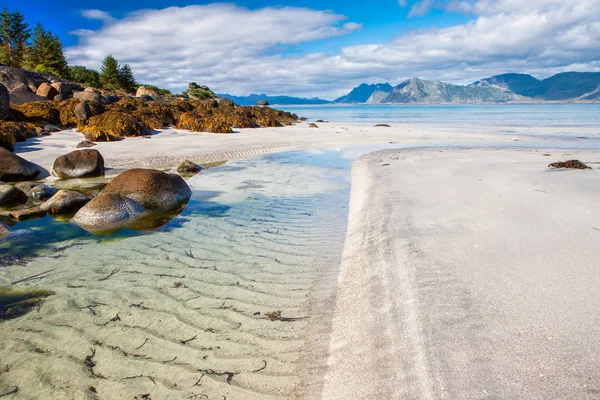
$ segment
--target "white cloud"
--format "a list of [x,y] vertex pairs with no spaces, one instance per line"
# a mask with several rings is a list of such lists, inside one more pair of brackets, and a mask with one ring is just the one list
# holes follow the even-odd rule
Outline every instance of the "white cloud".
[[189,80],[208,85],[213,89],[234,94],[256,93],[336,96],[364,81],[371,82],[387,81],[394,84],[412,76],[464,83],[502,72],[528,72],[540,77],[567,70],[600,71],[600,0],[538,0],[526,3],[521,0],[453,0],[444,2],[445,8],[473,14],[473,19],[469,23],[441,29],[434,28],[409,32],[388,43],[350,46],[341,49],[338,54],[316,53],[294,56],[277,53],[277,49],[317,40],[341,36],[357,31],[360,25],[332,12],[287,7],[252,10],[225,4],[138,11],[119,20],[109,20],[100,30],[80,36],[78,45],[66,49],[70,63],[97,68],[105,55],[111,53],[123,63],[130,63],[139,80],[174,89],[183,89]]
[[95,9],[88,9],[90,10],[85,10],[81,11],[81,15],[89,19],[100,20],[104,22],[105,23],[109,23],[115,21],[115,19],[108,13],[107,12]]

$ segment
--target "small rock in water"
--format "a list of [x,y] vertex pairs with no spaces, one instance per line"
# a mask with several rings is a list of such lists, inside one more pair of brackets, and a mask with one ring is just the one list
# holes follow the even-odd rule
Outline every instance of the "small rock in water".
[[319,128],[318,125],[314,123],[310,123],[309,126],[309,128]]
[[196,173],[200,172],[203,168],[199,165],[188,160],[185,160],[180,162],[177,168],[178,173],[179,172],[186,173]]
[[318,123],[324,123],[325,121],[320,119],[315,121]]
[[74,214],[86,204],[90,201],[90,198],[78,192],[67,190],[60,190],[51,198],[40,206],[41,210],[45,211],[51,215]]
[[388,124],[376,124],[375,127],[389,127],[387,128],[392,127]]
[[47,213],[39,208],[34,208],[32,209],[28,209],[13,211],[9,212],[10,217],[18,221],[23,221],[32,219],[43,218]]

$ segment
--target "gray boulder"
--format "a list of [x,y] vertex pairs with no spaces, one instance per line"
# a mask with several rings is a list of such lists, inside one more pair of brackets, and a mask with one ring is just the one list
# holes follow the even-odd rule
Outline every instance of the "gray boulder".
[[99,234],[107,234],[115,232],[137,222],[142,217],[146,210],[141,204],[127,197],[114,193],[102,193],[82,207],[75,215],[72,221],[88,232]]
[[268,106],[270,105],[268,101],[266,100],[260,100],[255,104],[258,106]]
[[80,193],[69,190],[61,190],[40,206],[40,209],[51,215],[56,215],[73,214],[78,211],[90,201],[90,198]]
[[0,120],[5,120],[9,119],[10,115],[10,95],[8,89],[2,84],[0,84]]
[[96,149],[88,149],[86,150],[77,150],[57,158],[54,163],[52,174],[62,179],[66,179],[90,177],[104,176],[104,160],[101,154]]
[[139,97],[146,96],[150,98],[150,100],[158,101],[162,100],[161,96],[154,90],[148,87],[144,86],[139,86],[136,92],[136,97]]
[[191,190],[185,181],[178,175],[165,173],[161,171],[149,169],[133,169],[124,172],[112,180],[105,188],[102,193],[116,193],[130,198],[138,202],[148,209],[153,210],[169,211],[176,210],[188,201],[192,194]]
[[49,101],[47,98],[39,96],[32,92],[24,91],[17,90],[17,91],[9,91],[10,99],[10,105],[18,105],[30,102]]
[[61,128],[55,125],[49,124],[45,124],[43,128],[44,131],[52,133],[58,132],[62,130]]
[[9,185],[0,186],[0,207],[13,207],[27,203],[28,199],[27,194],[21,190],[13,186]]
[[106,100],[106,104],[113,104],[121,100],[120,99],[118,96],[114,95],[106,95],[108,96],[104,96],[105,100]]
[[19,182],[13,186],[17,188],[25,193],[30,198],[36,201],[43,201],[47,200],[53,196],[58,190],[54,187],[39,183],[31,182]]
[[74,115],[75,113],[76,117],[85,122],[86,121],[93,116],[89,105],[89,101],[85,100],[75,106],[74,111]]
[[70,98],[73,96],[73,92],[78,91],[83,91],[83,86],[79,85],[80,84],[61,82],[56,82],[52,83],[52,85],[59,93],[60,95],[64,96],[64,99]]
[[60,94],[59,94],[54,97],[54,101],[58,102],[62,102],[63,100],[67,99],[64,95]]
[[85,88],[87,89],[83,91],[77,91],[73,93],[73,97],[81,100],[94,101],[102,103],[104,103],[105,100],[102,95],[99,94],[93,91],[88,91],[89,88]]
[[29,162],[18,156],[3,148],[0,148],[0,181],[9,182],[25,181],[34,179],[36,177],[41,173],[41,169],[33,163]]
[[77,144],[76,148],[90,148],[96,146],[96,143],[87,140],[83,140]]
[[218,100],[217,98],[217,103],[218,103],[220,107],[231,107],[235,106],[235,105],[234,101],[229,99],[223,98],[219,98]]

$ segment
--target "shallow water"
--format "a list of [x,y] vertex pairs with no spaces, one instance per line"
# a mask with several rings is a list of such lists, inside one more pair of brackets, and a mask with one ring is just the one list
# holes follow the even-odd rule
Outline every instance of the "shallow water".
[[[184,212],[153,233],[125,231],[106,237],[88,234],[74,225],[45,218],[15,225],[24,235],[19,239],[2,243],[2,253],[29,257],[29,264],[0,268],[0,287],[42,272],[41,279],[34,278],[12,286],[20,288],[42,288],[56,291],[38,310],[20,318],[0,323],[0,371],[0,394],[19,386],[21,398],[90,398],[90,384],[101,398],[129,398],[144,392],[160,398],[226,398],[231,399],[276,398],[289,396],[301,378],[296,370],[305,345],[303,336],[310,319],[312,293],[318,283],[337,269],[343,245],[347,216],[351,159],[343,159],[337,151],[285,153],[237,161],[204,171],[187,181],[195,192]],[[266,313],[280,310],[282,317],[299,319],[290,321],[270,320]],[[86,359],[93,354],[93,373]]]

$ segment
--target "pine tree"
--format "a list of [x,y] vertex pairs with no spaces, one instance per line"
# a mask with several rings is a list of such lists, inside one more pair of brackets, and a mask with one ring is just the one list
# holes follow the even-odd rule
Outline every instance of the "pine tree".
[[109,55],[103,60],[100,71],[101,75],[101,83],[104,87],[111,88],[116,88],[120,87],[120,83],[119,74],[120,67],[118,61],[111,55]]
[[64,78],[69,78],[69,70],[60,39],[49,31],[45,30],[39,21],[34,28],[31,42],[26,60],[26,67],[39,72],[46,73]]
[[10,66],[17,67],[22,67],[24,62],[27,51],[27,42],[30,37],[29,25],[24,21],[24,17],[18,10],[12,13],[5,7],[0,14],[0,42],[1,46],[0,57],[1,62]]
[[129,65],[125,63],[119,70],[119,75],[120,87],[125,90],[129,92],[133,92],[137,83],[136,82],[133,72]]

